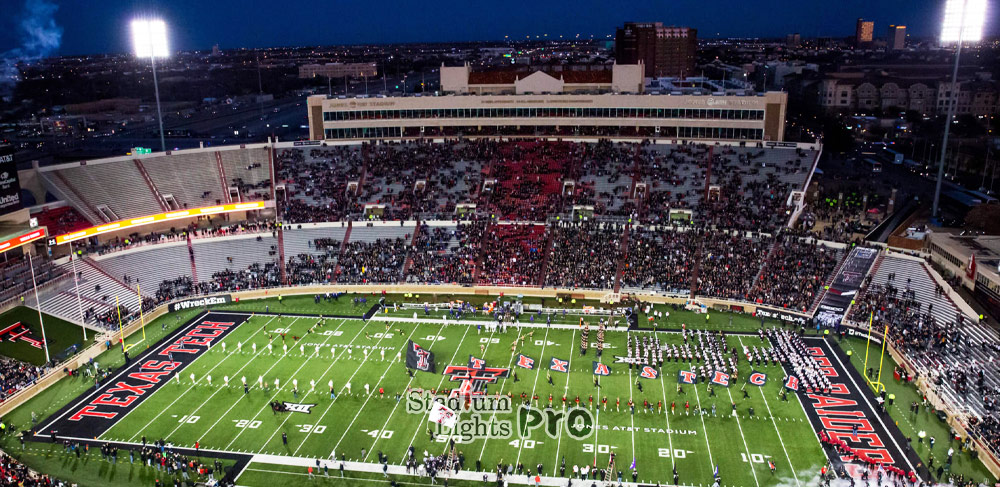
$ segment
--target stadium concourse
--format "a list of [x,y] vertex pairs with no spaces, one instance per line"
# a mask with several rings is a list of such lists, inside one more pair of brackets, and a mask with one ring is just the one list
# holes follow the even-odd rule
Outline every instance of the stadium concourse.
[[[396,308],[408,300],[387,296],[393,307],[376,310],[377,296],[315,294],[299,311],[282,313],[240,302],[193,317],[105,380],[42,422],[34,439],[113,443],[125,449],[164,438],[177,447],[236,455],[255,486],[314,467],[383,474],[443,472],[458,463],[457,480],[531,482],[531,471],[553,486],[574,475],[596,481],[700,485],[817,485],[826,474],[912,485],[911,474],[929,481],[930,474],[837,348],[821,338],[799,337],[830,294],[826,292],[858,254],[849,242],[821,240],[794,221],[819,157],[818,145],[730,144],[464,140],[328,145],[274,145],[204,149],[39,168],[42,183],[70,207],[49,220],[70,230],[163,212],[235,202],[277,199],[273,209],[236,222],[221,217],[154,231],[102,235],[74,243],[74,258],[47,262],[52,277],[38,299],[42,311],[104,332],[162,306],[201,296],[290,287],[366,285],[373,291],[403,284],[502,287],[566,295],[585,290],[625,297],[630,313],[650,320],[630,323],[624,316],[584,315],[567,304],[515,309],[518,300],[495,295],[471,309]],[[876,323],[889,323],[894,346],[942,395],[968,406],[967,430],[985,445],[998,446],[996,370],[987,365],[1000,353],[1000,339],[942,291],[920,260],[884,256],[859,271],[868,277],[845,323],[858,325],[869,311],[877,311]],[[451,390],[447,375],[407,372],[401,357],[412,339],[437,357],[438,369],[468,364],[470,355],[509,373],[486,389],[545,409],[551,392],[554,410],[574,409],[577,395],[596,421],[592,436],[582,441],[565,435],[462,440],[426,434],[426,420],[402,411],[407,390]],[[654,298],[759,311],[732,329],[693,314],[682,329],[683,308],[653,310],[639,300]],[[182,360],[170,351],[162,370],[141,370],[189,331],[205,344]],[[637,364],[639,350],[668,354],[651,379]],[[111,418],[85,412],[107,413],[108,400],[128,406]],[[717,371],[732,379],[732,387],[707,385]],[[861,418],[859,431],[839,432],[850,417]],[[683,386],[684,370],[695,371],[697,385]],[[764,383],[745,385],[754,371],[765,375]],[[933,311],[914,309],[915,302],[934,302]],[[602,359],[593,348],[599,341],[609,347]],[[584,343],[581,318],[589,324],[589,345]],[[520,355],[532,359],[534,368],[519,367]],[[600,377],[598,363],[610,366],[609,377]],[[614,403],[614,412],[590,403]],[[821,321],[839,332],[845,324]],[[550,368],[566,360],[566,372]]]

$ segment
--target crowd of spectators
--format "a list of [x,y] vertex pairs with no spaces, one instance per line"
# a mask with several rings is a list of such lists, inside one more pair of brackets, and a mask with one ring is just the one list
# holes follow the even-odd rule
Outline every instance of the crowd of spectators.
[[677,294],[690,293],[691,275],[698,246],[697,231],[680,231],[676,228],[668,230],[655,230],[649,227],[634,227],[630,231],[622,278],[622,287],[628,289],[655,289]]
[[482,266],[479,270],[478,279],[479,283],[488,285],[529,286],[539,285],[540,275],[547,234],[545,225],[521,224],[491,224],[488,229],[482,243],[483,249]]
[[699,230],[695,238],[701,242],[700,254],[697,259],[698,271],[696,286],[697,294],[736,300],[747,300],[747,295],[770,247],[772,240],[761,234],[736,230],[717,230],[706,229]]
[[561,223],[555,226],[552,237],[553,242],[546,269],[545,285],[552,287],[603,289],[613,288],[620,258],[623,224],[586,222],[578,223]]
[[30,469],[24,464],[20,462],[8,455],[0,453],[0,487],[65,487],[71,484],[53,478],[48,475],[41,474]]
[[474,223],[470,224],[459,224],[455,227],[430,227],[424,224],[420,230],[411,252],[411,259],[405,278],[407,282],[442,283],[473,284],[475,275],[475,268],[480,252],[481,244],[485,230],[485,223]]
[[11,395],[21,389],[33,384],[45,372],[42,368],[10,358],[4,357],[0,357],[0,402],[4,401]]
[[808,311],[820,293],[827,279],[831,274],[839,261],[840,253],[835,249],[826,246],[812,239],[802,239],[796,236],[784,235],[778,237],[760,273],[760,277],[753,285],[749,294],[750,301],[763,304],[768,304],[801,312]]
[[402,270],[409,243],[409,234],[406,238],[384,239],[378,239],[372,242],[348,242],[339,259],[337,282],[342,283],[395,283],[401,280]]

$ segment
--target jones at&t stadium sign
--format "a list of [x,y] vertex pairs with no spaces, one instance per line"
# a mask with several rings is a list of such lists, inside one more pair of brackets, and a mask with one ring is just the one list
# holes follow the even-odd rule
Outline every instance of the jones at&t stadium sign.
[[169,312],[177,311],[229,303],[232,301],[232,296],[227,294],[225,295],[209,296],[202,298],[190,299],[174,303],[169,306]]

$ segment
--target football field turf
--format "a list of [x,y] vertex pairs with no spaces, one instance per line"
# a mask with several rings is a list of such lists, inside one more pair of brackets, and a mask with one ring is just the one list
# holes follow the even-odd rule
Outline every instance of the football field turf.
[[[624,363],[615,363],[614,355],[624,355],[628,332],[608,330],[602,362],[612,370],[595,389],[591,362],[597,359],[593,348],[581,356],[579,328],[572,326],[510,328],[503,333],[457,323],[330,319],[318,327],[316,317],[255,315],[230,329],[222,338],[135,407],[115,418],[99,439],[134,443],[164,439],[177,446],[255,454],[239,485],[281,485],[299,482],[306,468],[293,467],[295,458],[318,459],[333,469],[340,459],[375,464],[381,451],[392,465],[401,465],[409,446],[414,446],[418,462],[424,451],[436,456],[445,453],[452,438],[464,458],[465,470],[493,471],[498,463],[523,464],[534,472],[541,463],[543,476],[559,476],[563,459],[569,476],[574,465],[607,468],[612,451],[624,480],[631,481],[633,459],[639,483],[672,483],[674,468],[682,485],[711,485],[716,466],[725,486],[814,485],[825,456],[800,403],[793,393],[783,402],[779,396],[783,374],[780,365],[750,366],[744,358],[739,364],[742,378],[728,388],[716,387],[712,397],[703,383],[677,391],[677,370],[690,368],[691,363],[667,361],[657,379],[642,379]],[[429,438],[427,414],[407,413],[405,395],[408,388],[442,390],[459,386],[441,373],[447,365],[467,365],[470,354],[485,359],[488,367],[511,368],[510,375],[489,386],[489,393],[512,393],[516,406],[522,394],[539,396],[538,406],[544,410],[552,393],[553,409],[561,411],[563,394],[571,407],[579,395],[581,406],[591,412],[596,425],[584,439],[573,438],[561,427],[551,437],[541,428],[504,437],[466,439],[444,435]],[[410,339],[434,353],[436,373],[418,372],[411,378],[398,358]],[[731,334],[726,336],[727,347],[766,346],[757,336]],[[750,398],[743,398],[743,381],[751,368],[769,375],[764,387],[744,386]],[[552,384],[547,380],[550,357],[569,361],[568,373],[551,372]],[[269,405],[274,401],[303,405],[302,410],[275,413]],[[486,422],[517,421],[516,412],[485,415]],[[661,332],[656,335],[666,344],[683,344],[680,333]],[[532,371],[514,365],[518,353],[536,359]],[[531,332],[524,340],[511,351],[512,341]],[[631,398],[637,405],[634,415],[626,405]],[[337,396],[331,399],[328,382],[332,380]],[[249,392],[245,394],[241,378],[247,379]],[[777,466],[773,474],[768,465],[769,459]],[[645,399],[653,408],[642,408]],[[599,405],[607,397],[607,409]]]

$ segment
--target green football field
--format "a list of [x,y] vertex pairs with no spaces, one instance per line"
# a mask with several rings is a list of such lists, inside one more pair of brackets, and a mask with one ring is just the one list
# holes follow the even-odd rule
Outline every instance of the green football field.
[[[633,459],[637,481],[671,483],[675,467],[682,485],[711,485],[716,465],[725,486],[814,485],[825,456],[795,395],[783,402],[779,396],[783,374],[779,365],[753,367],[770,377],[765,387],[745,386],[750,398],[743,398],[742,380],[709,396],[706,385],[686,386],[682,396],[676,391],[677,371],[691,364],[667,362],[657,380],[641,379],[626,364],[614,364],[614,354],[624,354],[627,333],[608,331],[603,361],[613,372],[594,388],[591,364],[595,351],[580,356],[579,331],[573,327],[508,329],[506,333],[483,331],[479,327],[436,321],[390,322],[337,319],[307,334],[317,318],[257,315],[235,329],[182,372],[180,381],[172,380],[110,428],[100,439],[135,442],[162,438],[179,446],[193,446],[197,440],[201,448],[257,454],[239,485],[284,485],[298,482],[305,468],[293,467],[295,458],[378,462],[378,451],[388,456],[390,464],[399,465],[412,444],[419,460],[424,450],[436,456],[448,451],[449,435],[429,438],[427,414],[411,414],[395,396],[410,388],[437,389],[458,387],[441,373],[447,365],[466,365],[470,354],[486,359],[488,367],[512,368],[510,376],[488,390],[514,394],[516,404],[522,393],[541,397],[538,406],[546,409],[549,394],[554,395],[553,409],[562,410],[561,398],[565,393],[571,406],[576,396],[592,415],[596,426],[582,439],[571,437],[563,427],[551,436],[539,428],[522,435],[515,429],[510,437],[455,439],[468,469],[493,470],[498,463],[523,464],[533,471],[541,463],[543,476],[559,476],[562,459],[570,476],[574,465],[607,468],[612,451],[616,456],[615,471],[631,482]],[[416,373],[412,380],[396,357],[410,339],[434,353],[437,373]],[[271,401],[314,405],[308,412],[273,413]],[[552,385],[547,380],[548,361],[552,356],[569,361],[569,373],[552,372]],[[727,335],[727,346],[763,345],[757,336]],[[537,360],[535,370],[516,368],[512,362],[520,352]],[[517,412],[483,415],[487,423],[517,422]],[[658,333],[665,343],[683,343],[678,333]],[[511,342],[530,330],[533,334],[511,354]],[[625,405],[630,398],[639,405],[633,415]],[[338,396],[331,400],[328,384],[332,379]],[[247,395],[241,385],[242,376],[252,385]],[[654,405],[651,411],[642,409],[644,399]],[[599,407],[602,397],[608,397],[608,409]],[[293,394],[293,379],[298,381],[298,395]],[[774,461],[776,473],[770,471],[767,461]],[[741,362],[744,377],[751,367]],[[592,394],[595,408],[587,407]],[[261,376],[267,388],[257,386]]]

